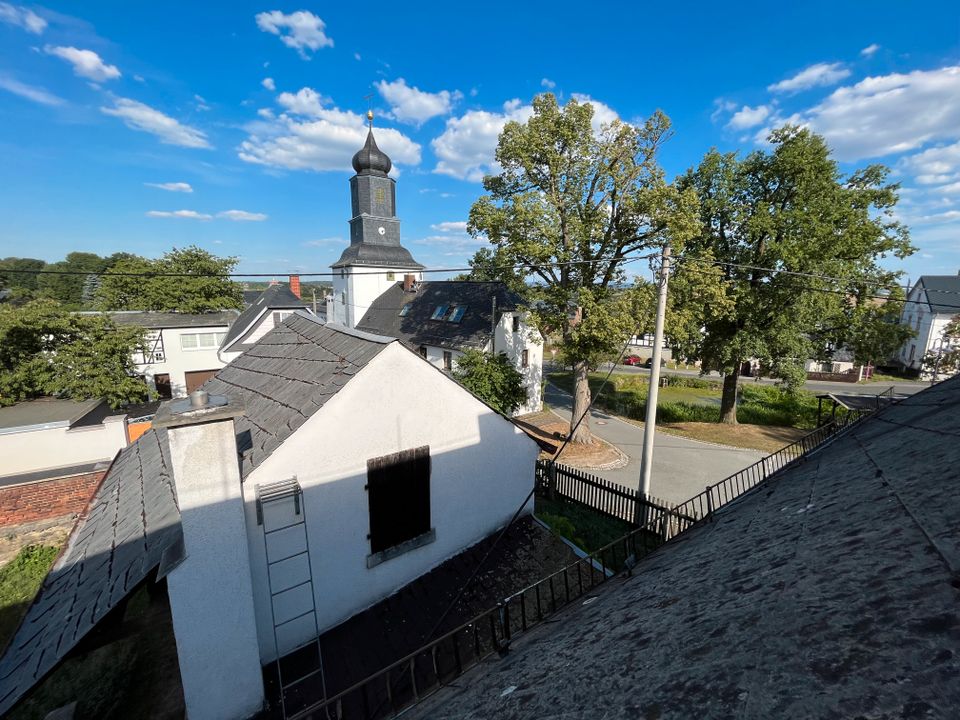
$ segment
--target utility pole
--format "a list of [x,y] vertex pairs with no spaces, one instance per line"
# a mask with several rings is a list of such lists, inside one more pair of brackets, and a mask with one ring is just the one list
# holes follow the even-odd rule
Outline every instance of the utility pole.
[[317,313],[317,307],[316,288],[312,288],[312,301],[313,313],[316,317]]
[[496,296],[494,295],[492,299],[492,310],[491,333],[491,353],[492,357],[496,357],[496,339],[497,317],[496,318],[497,310],[497,305]]
[[[653,457],[656,418],[665,317],[670,263],[670,246],[665,242],[662,249],[658,300],[650,376],[644,431],[644,439],[641,464],[640,486],[642,499],[649,498]],[[642,505],[644,516],[637,520],[645,520],[646,505]]]

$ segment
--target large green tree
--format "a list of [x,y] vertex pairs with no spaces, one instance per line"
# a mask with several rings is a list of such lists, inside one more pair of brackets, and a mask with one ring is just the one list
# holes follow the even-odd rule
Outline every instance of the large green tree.
[[[89,305],[91,298],[85,296],[84,289],[90,285],[90,278],[106,269],[110,261],[93,253],[81,252],[70,252],[63,261],[48,265],[43,269],[47,271],[56,271],[48,274],[39,274],[37,282],[39,294],[56,301],[71,309],[80,309]],[[56,274],[62,272],[67,274]]]
[[526,401],[527,395],[523,385],[523,376],[511,363],[505,353],[493,355],[473,349],[468,349],[456,361],[453,374],[464,386],[501,413],[510,415]]
[[175,248],[156,260],[131,255],[119,258],[100,279],[95,296],[96,305],[103,310],[140,310],[197,313],[242,307],[242,292],[240,284],[232,281],[229,276],[239,261],[234,257],[218,257],[194,245],[181,249]]
[[0,405],[8,405],[19,401],[47,395],[56,395],[75,399],[106,398],[113,407],[147,398],[147,387],[136,375],[132,355],[143,344],[144,332],[138,328],[116,326],[107,316],[70,313],[52,300],[38,300],[19,307],[0,306]]
[[36,271],[41,270],[46,266],[46,262],[41,259],[13,257],[9,257],[0,260],[0,289],[20,289],[30,291],[36,291],[38,287],[38,275]]
[[[736,424],[737,385],[742,363],[755,357],[790,390],[804,382],[804,360],[821,355],[826,347],[850,344],[862,354],[876,355],[896,339],[897,332],[884,332],[885,316],[898,314],[897,273],[883,269],[877,261],[891,254],[901,258],[913,252],[906,228],[896,221],[892,212],[897,200],[897,185],[887,183],[888,169],[875,164],[846,176],[840,172],[823,138],[808,130],[787,126],[769,135],[770,149],[756,151],[744,157],[711,151],[679,181],[680,187],[697,192],[703,230],[688,243],[677,274],[700,272],[719,262],[729,307],[720,314],[705,305],[701,311],[705,330],[685,350],[701,358],[704,368],[725,372],[721,420]],[[874,296],[889,292],[889,302],[878,311]]]
[[550,93],[535,97],[532,116],[525,123],[508,122],[500,136],[495,157],[502,171],[483,180],[486,193],[472,205],[467,229],[476,237],[485,236],[493,246],[491,257],[499,264],[521,265],[537,284],[531,291],[539,326],[562,334],[565,361],[574,367],[575,389],[571,429],[573,442],[590,442],[587,411],[590,401],[588,370],[609,355],[638,329],[633,296],[622,291],[629,256],[671,241],[679,247],[696,225],[696,198],[692,192],[682,193],[666,182],[656,156],[670,133],[669,119],[659,111],[639,126],[615,121],[601,128],[595,127],[593,106],[572,99],[562,108]]

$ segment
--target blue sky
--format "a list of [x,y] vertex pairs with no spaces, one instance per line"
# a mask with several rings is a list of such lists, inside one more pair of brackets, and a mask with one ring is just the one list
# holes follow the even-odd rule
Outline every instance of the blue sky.
[[347,242],[349,160],[365,136],[363,116],[371,93],[379,143],[395,162],[403,242],[419,261],[431,267],[461,266],[480,244],[462,232],[469,207],[482,191],[479,179],[492,169],[497,133],[508,118],[525,119],[532,96],[549,88],[563,99],[582,95],[594,100],[600,117],[636,121],[659,107],[671,117],[676,132],[660,158],[670,178],[696,163],[710,147],[748,151],[762,144],[767,128],[791,119],[825,134],[846,171],[871,162],[886,162],[904,187],[899,215],[911,228],[918,254],[892,264],[914,279],[921,273],[955,274],[960,266],[960,9],[948,2],[669,4],[626,3],[601,8],[580,3],[448,3],[432,7],[425,3],[61,3],[22,5],[0,2],[0,254],[57,259],[76,249],[107,254],[121,249],[155,257],[175,245],[197,244],[218,254],[239,256],[243,272],[327,271]]

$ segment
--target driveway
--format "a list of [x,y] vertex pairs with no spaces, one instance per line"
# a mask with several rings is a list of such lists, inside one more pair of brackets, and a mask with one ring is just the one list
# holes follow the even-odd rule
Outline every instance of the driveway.
[[[653,465],[650,494],[673,504],[678,504],[701,492],[707,485],[720,481],[765,456],[763,452],[714,445],[660,432],[655,435]],[[631,488],[638,488],[643,441],[643,428],[619,419],[599,410],[592,410],[591,415],[591,429],[594,434],[616,446],[630,458],[625,467],[608,470],[589,470],[590,473]],[[547,382],[544,399],[555,413],[569,423],[572,411],[572,397],[552,384]]]

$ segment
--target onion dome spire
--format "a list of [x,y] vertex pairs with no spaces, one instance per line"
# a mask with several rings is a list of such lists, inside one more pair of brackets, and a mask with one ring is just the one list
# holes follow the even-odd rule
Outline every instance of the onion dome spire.
[[386,176],[392,167],[392,162],[388,156],[377,147],[373,132],[373,115],[372,110],[367,112],[369,127],[368,134],[364,146],[353,156],[352,165],[357,175],[371,175]]

